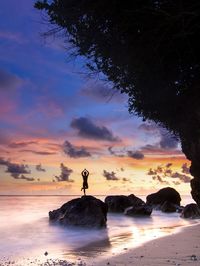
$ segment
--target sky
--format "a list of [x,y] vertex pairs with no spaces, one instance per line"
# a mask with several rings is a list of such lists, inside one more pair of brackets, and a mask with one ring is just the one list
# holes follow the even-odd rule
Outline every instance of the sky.
[[190,194],[190,186],[189,163],[181,151],[180,143],[165,130],[151,121],[144,122],[141,118],[128,112],[127,96],[112,89],[112,84],[97,76],[88,75],[88,71],[84,66],[84,58],[70,58],[68,45],[64,39],[52,37],[44,37],[44,33],[51,29],[43,13],[33,8],[34,0],[8,0],[0,2],[0,164],[0,195],[76,195],[81,193],[82,181],[81,172],[85,167],[90,173],[88,194],[96,195],[115,194],[127,194],[146,195],[167,186],[173,187],[182,194]]

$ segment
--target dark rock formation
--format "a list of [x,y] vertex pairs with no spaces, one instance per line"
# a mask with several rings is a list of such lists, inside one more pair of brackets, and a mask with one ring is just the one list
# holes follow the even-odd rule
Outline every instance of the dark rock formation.
[[[191,194],[194,200],[200,208],[200,165],[199,161],[200,155],[200,140],[199,135],[200,121],[200,117],[198,113],[198,120],[193,119],[195,118],[190,119],[190,126],[186,127],[185,129],[180,136],[182,149],[185,154],[187,159],[191,161],[190,172],[193,177],[194,177],[190,182],[192,190],[191,189]],[[199,104],[198,102],[198,106],[200,106]]]
[[140,206],[145,204],[145,202],[139,198],[134,195],[135,194],[130,194],[128,197],[128,198],[130,201],[132,206]]
[[199,207],[200,207],[200,178],[193,178],[191,181],[191,186],[192,190],[191,193],[192,197]]
[[152,212],[152,207],[145,204],[143,205],[133,206],[129,207],[125,210],[124,214],[130,216],[150,216]]
[[163,212],[169,213],[173,212],[176,212],[177,210],[177,209],[176,205],[170,202],[166,201],[160,206],[160,210]]
[[115,196],[108,196],[105,198],[105,202],[108,206],[108,211],[113,212],[124,212],[124,210],[128,207],[132,205],[130,200],[129,200],[127,196],[121,195],[117,195]]
[[180,206],[180,203],[181,199],[180,194],[174,189],[169,187],[165,187],[167,188],[164,188],[155,193],[151,194],[147,196],[147,205],[161,205],[166,201],[167,201],[173,204]]
[[108,206],[108,211],[113,212],[124,212],[126,208],[127,208],[131,206],[139,206],[145,204],[142,200],[135,196],[135,195],[132,194],[128,196],[122,195],[108,196],[105,198],[105,202]]
[[197,204],[192,203],[187,205],[186,205],[183,210],[181,214],[181,217],[184,218],[191,218],[195,219],[196,218],[200,218],[200,209]]
[[61,206],[59,209],[52,211],[49,212],[49,219],[54,222],[56,221],[61,223],[62,224],[67,225],[71,225],[89,227],[101,227],[106,226],[107,216],[107,212],[108,208],[106,204],[100,200],[92,196],[82,196],[81,198],[77,198],[70,201]]

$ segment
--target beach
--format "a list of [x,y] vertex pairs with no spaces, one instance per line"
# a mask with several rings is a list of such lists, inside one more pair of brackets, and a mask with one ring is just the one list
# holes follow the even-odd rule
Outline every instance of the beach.
[[[54,209],[63,203],[68,201],[73,197],[0,197],[0,215],[1,219],[0,230],[0,265],[10,265],[23,266],[34,265],[38,266],[65,265],[154,265],[194,265],[200,265],[200,255],[198,246],[200,242],[200,237],[198,220],[182,219],[179,213],[172,213],[168,214],[153,210],[151,217],[128,217],[122,214],[108,213],[108,219],[106,228],[98,229],[88,229],[73,227],[65,227],[49,224],[48,217],[48,211]],[[192,200],[188,197],[183,197],[183,204]]]
[[173,233],[172,235],[163,237],[155,240],[150,241],[137,248],[128,250],[123,254],[114,256],[109,259],[106,259],[94,264],[94,265],[99,266],[107,265],[118,266],[122,265],[125,266],[133,265],[142,266],[158,266],[167,265],[196,266],[200,266],[200,224],[184,227],[179,233]]

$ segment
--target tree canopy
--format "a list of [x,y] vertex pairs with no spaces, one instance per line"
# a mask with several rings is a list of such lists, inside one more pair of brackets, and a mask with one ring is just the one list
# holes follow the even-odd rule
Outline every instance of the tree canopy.
[[52,27],[49,34],[53,34],[62,31],[67,42],[76,48],[76,55],[85,56],[87,66],[93,73],[101,72],[115,85],[113,86],[129,96],[129,110],[148,120],[152,120],[164,126],[180,138],[183,151],[191,162],[190,172],[194,177],[191,182],[193,199],[200,205],[200,166],[199,162],[200,154],[200,50],[200,0],[135,0],[131,1],[109,0],[44,0],[35,2],[35,8],[44,11]]
[[129,98],[129,111],[134,112],[146,119],[150,119],[160,123],[179,136],[188,122],[195,124],[199,123],[197,114],[200,110],[199,99],[200,71],[200,2],[196,0],[138,0],[130,1],[110,0],[56,0],[48,1],[44,0],[35,2],[35,7],[41,10],[45,10],[51,24],[56,26],[52,33],[62,29],[67,39],[76,49],[77,54],[87,58],[87,66],[94,72],[99,71],[105,74],[117,89],[128,94]]

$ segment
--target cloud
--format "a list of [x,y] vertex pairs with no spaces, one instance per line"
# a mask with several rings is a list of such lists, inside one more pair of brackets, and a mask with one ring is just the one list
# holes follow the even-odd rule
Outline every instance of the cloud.
[[28,181],[33,181],[36,179],[32,177],[28,177],[22,174],[23,175],[20,175],[12,176],[16,179],[20,179]]
[[15,75],[5,71],[1,69],[0,70],[0,90],[5,91],[5,92],[10,90],[14,90],[21,86],[23,84],[23,80],[18,77]]
[[0,165],[7,165],[9,162],[3,158],[1,156],[0,158]]
[[166,166],[166,168],[170,168],[172,165],[172,163],[167,163]]
[[143,123],[137,128],[143,131],[148,133],[158,131],[158,126],[156,124],[150,123],[151,124],[147,123]]
[[68,141],[65,141],[63,145],[63,149],[64,153],[68,155],[69,157],[73,158],[90,157],[91,157],[90,151],[89,153],[84,147],[77,147],[73,145]]
[[123,157],[127,156],[134,159],[139,160],[145,159],[144,158],[144,154],[140,151],[124,151],[126,150],[122,151],[115,151],[114,152],[113,147],[108,147],[108,150],[110,154],[115,156],[118,157]]
[[46,171],[43,167],[42,169],[42,166],[43,165],[39,164],[35,166],[36,170],[41,172],[45,172]]
[[0,165],[3,165],[7,167],[6,171],[8,174],[9,172],[11,176],[16,179],[22,179],[28,181],[33,181],[36,180],[32,177],[28,177],[23,174],[30,174],[31,172],[28,166],[29,165],[22,164],[12,163],[8,160],[5,160],[5,159],[1,157],[0,160]]
[[12,177],[14,177],[16,179],[20,179],[20,175],[23,174],[29,174],[32,172],[29,169],[28,165],[13,163],[12,163],[8,161],[6,167],[7,165],[7,169],[6,172],[10,173]]
[[113,172],[109,172],[105,170],[103,170],[103,176],[108,180],[120,180],[118,179],[120,178],[116,177],[116,173],[112,171]]
[[37,142],[35,141],[29,141],[27,142],[13,142],[8,145],[8,147],[13,148],[23,148],[29,145],[33,144],[37,144]]
[[84,117],[80,117],[80,118],[73,119],[70,126],[78,131],[78,135],[82,137],[97,140],[102,140],[114,142],[120,141],[120,139],[119,138],[114,136],[112,132],[107,128],[104,126],[99,126],[94,123],[88,118]]
[[152,177],[152,179],[158,181],[160,183],[164,184],[169,185],[169,182],[168,182],[164,180],[163,179],[160,175],[156,175]]
[[152,145],[150,144],[145,145],[147,146],[142,147],[142,150],[147,151],[153,153],[160,153],[167,150],[167,151],[176,150],[178,146],[179,140],[175,137],[169,132],[165,129],[154,123],[142,123],[138,128],[147,134],[153,134],[160,138],[160,140],[156,143]]
[[157,174],[156,170],[152,170],[152,168],[150,168],[147,173],[147,175],[156,175]]
[[108,150],[110,154],[115,156],[118,157],[123,157],[126,155],[124,154],[120,151],[118,152],[113,150],[113,147],[108,147]]
[[130,182],[130,180],[126,178],[123,178],[122,181],[126,182]]
[[179,172],[174,172],[176,173],[172,173],[171,177],[173,178],[177,178],[184,183],[190,183],[191,179],[191,177],[187,175],[178,173]]
[[80,92],[83,96],[85,96],[89,97],[94,100],[100,102],[106,102],[110,101],[115,102],[124,102],[126,98],[126,95],[122,94],[117,90],[114,90],[112,86],[112,88],[102,83],[98,82],[90,82],[90,83],[83,87]]
[[28,152],[39,155],[53,155],[58,154],[56,152],[42,151],[38,151],[27,149],[19,151],[22,152]]
[[[62,181],[69,182],[74,182],[74,180],[70,179],[69,180],[70,175],[73,171],[73,170],[69,168],[62,163],[60,165],[61,170],[61,174],[59,176],[55,176],[55,177],[58,183],[59,182],[64,182]],[[54,179],[53,183],[55,181]]]
[[142,152],[138,151],[132,152],[134,151],[127,151],[127,152],[128,157],[138,160],[140,160],[144,159],[144,154]]
[[[162,166],[158,166],[158,167],[154,169],[150,168],[146,174],[152,176],[152,179],[155,180],[159,181],[161,183],[167,182],[163,180],[167,177],[167,178],[172,180],[173,179],[178,179],[178,181],[176,181],[177,185],[179,181],[180,184],[180,181],[184,183],[189,183],[191,179],[191,177],[185,174],[184,174],[177,172],[173,172],[172,168],[171,170],[172,164],[173,163],[167,163],[166,165]],[[182,168],[184,165],[184,168],[188,166],[184,164],[183,163]],[[175,181],[171,181],[174,183],[175,185]]]
[[163,129],[160,129],[160,131],[161,139],[159,144],[162,149],[176,149],[178,145],[178,141],[177,138],[176,138],[170,134],[170,133]]
[[187,163],[184,163],[181,168],[182,168],[182,173],[186,174],[190,174],[190,167],[187,166]]

